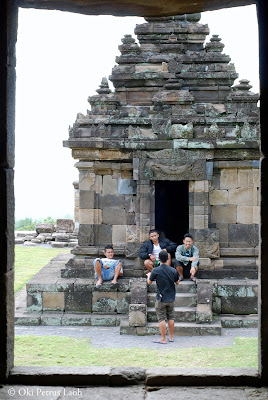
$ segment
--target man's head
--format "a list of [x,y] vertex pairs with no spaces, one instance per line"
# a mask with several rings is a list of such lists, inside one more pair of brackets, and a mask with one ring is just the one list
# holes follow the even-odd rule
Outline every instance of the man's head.
[[149,238],[153,243],[157,243],[159,238],[159,232],[158,234],[157,230],[153,229],[149,231]]
[[114,251],[112,246],[111,245],[107,245],[106,247],[105,245],[104,253],[105,257],[111,259],[114,257]]
[[166,262],[168,259],[168,255],[167,251],[163,250],[159,252],[159,259],[161,263],[166,263]]
[[194,242],[193,237],[190,233],[186,233],[184,236],[184,238],[183,242],[185,246],[186,249],[188,250],[191,246],[193,243]]

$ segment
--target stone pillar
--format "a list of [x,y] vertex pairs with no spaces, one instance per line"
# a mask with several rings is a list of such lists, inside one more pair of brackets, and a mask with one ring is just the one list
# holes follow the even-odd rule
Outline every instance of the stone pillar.
[[0,302],[1,306],[0,321],[0,381],[4,382],[13,366],[14,360],[14,197],[13,190],[14,174],[13,170],[14,166],[14,138],[15,116],[15,86],[16,74],[15,69],[16,63],[15,52],[15,48],[17,36],[17,24],[18,10],[16,1],[5,1],[1,4],[0,25],[0,51],[1,55],[0,60],[1,77],[0,81],[1,101],[0,105],[1,109],[0,126]]
[[211,323],[212,321],[213,316],[212,311],[212,285],[209,281],[205,282],[206,281],[202,280],[197,282],[197,300],[196,321],[198,323]]
[[77,181],[73,182],[74,190],[74,214],[75,228],[75,232],[78,232],[79,228],[79,183],[80,182]]
[[145,326],[147,322],[147,284],[146,279],[142,278],[138,280],[130,280],[131,290],[131,303],[129,306],[129,325],[135,327],[141,326]]

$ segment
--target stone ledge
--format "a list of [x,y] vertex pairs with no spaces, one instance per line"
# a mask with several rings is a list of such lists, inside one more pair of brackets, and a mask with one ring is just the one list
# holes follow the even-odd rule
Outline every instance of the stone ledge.
[[51,386],[61,385],[66,386],[66,381],[71,386],[79,386],[83,385],[88,386],[138,385],[144,382],[148,386],[154,387],[165,386],[236,386],[257,387],[264,383],[260,379],[257,370],[253,368],[218,368],[214,369],[204,368],[193,368],[189,369],[183,368],[150,368],[146,369],[131,367],[121,368],[99,367],[14,367],[6,381],[7,384],[35,385],[38,380],[38,385]]

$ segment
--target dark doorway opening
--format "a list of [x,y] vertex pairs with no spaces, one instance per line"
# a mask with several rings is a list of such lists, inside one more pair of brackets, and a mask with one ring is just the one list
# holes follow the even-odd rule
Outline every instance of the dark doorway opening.
[[181,244],[183,239],[183,235],[189,230],[189,181],[155,181],[155,228],[162,233],[168,238],[176,243]]

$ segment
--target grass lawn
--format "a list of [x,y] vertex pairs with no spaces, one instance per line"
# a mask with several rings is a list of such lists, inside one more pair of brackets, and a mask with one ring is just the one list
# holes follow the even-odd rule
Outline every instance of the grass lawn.
[[34,275],[49,262],[49,261],[60,253],[70,253],[70,249],[45,248],[40,246],[41,247],[25,247],[16,245],[15,248],[15,282],[14,287],[15,293],[20,290],[33,275]]
[[[249,367],[258,368],[258,342],[257,338],[236,338],[233,346],[221,348],[192,348],[172,350],[172,345],[168,345],[170,349],[162,349],[155,350],[134,348],[128,349],[100,349],[92,348],[88,339],[81,339],[53,336],[40,336],[24,335],[15,337],[15,366],[22,366],[127,366],[137,366],[146,368],[151,367],[182,367],[186,368],[197,367],[209,367],[213,368],[222,367]],[[144,338],[145,341],[149,339]]]

